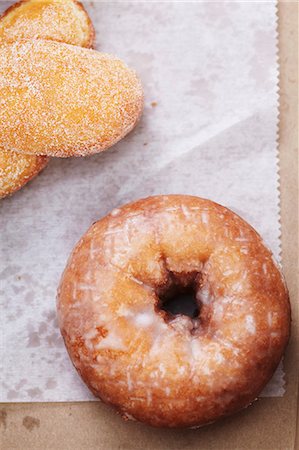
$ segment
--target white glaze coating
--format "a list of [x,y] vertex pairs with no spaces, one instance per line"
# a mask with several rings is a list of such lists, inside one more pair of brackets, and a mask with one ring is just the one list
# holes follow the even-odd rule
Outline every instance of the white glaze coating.
[[[258,234],[235,214],[209,201],[187,196],[162,196],[147,199],[119,209],[91,227],[73,252],[61,283],[58,306],[60,326],[73,361],[85,380],[102,399],[117,406],[124,413],[154,425],[189,426],[205,423],[249,404],[257,395],[272,374],[280,358],[288,337],[289,317],[288,297],[280,273],[272,261],[271,253],[265,248]],[[201,314],[197,320],[181,315],[169,319],[164,311],[159,311],[159,292],[167,291],[174,283],[187,287],[191,281],[194,285]],[[95,259],[90,256],[90,248],[97,252]],[[89,283],[92,289],[77,289]],[[95,328],[99,331],[96,337],[92,332]],[[73,298],[74,284],[77,297]]]

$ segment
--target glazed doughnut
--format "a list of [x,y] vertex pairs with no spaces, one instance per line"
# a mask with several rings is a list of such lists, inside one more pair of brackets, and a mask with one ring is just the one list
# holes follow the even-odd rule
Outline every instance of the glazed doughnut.
[[0,151],[0,198],[3,198],[14,193],[21,188],[34,177],[47,165],[49,158],[44,156],[24,155],[14,152],[10,152]]
[[[94,38],[94,30],[91,22],[87,14],[81,4],[72,0],[25,0],[13,5],[4,12],[0,19],[0,42],[25,38],[41,38],[62,41],[72,44],[87,47],[93,46]],[[47,165],[49,158],[44,156],[27,155],[9,151],[0,151],[0,198],[3,198],[14,193],[21,188],[30,180],[34,177]]]
[[38,39],[0,45],[0,121],[1,125],[0,148],[5,150],[31,154],[62,157],[90,155],[104,150],[117,142],[133,128],[142,112],[143,98],[141,85],[135,73],[120,60],[113,56],[71,45]]
[[[160,427],[194,427],[203,425],[244,408],[254,401],[277,367],[288,340],[290,323],[290,309],[287,288],[272,255],[254,229],[232,211],[210,201],[190,196],[171,195],[148,198],[116,209],[92,226],[75,247],[64,272],[58,292],[58,319],[67,349],[74,365],[93,393],[108,404],[114,405],[123,416]],[[200,313],[195,319],[181,314],[173,315],[163,309],[163,302],[177,291],[193,288]]]
[[1,17],[0,26],[0,41],[13,41],[22,39],[43,38],[84,47],[92,47],[94,43],[95,32],[91,21],[87,13],[81,3],[74,0],[23,0],[13,5],[5,11]]

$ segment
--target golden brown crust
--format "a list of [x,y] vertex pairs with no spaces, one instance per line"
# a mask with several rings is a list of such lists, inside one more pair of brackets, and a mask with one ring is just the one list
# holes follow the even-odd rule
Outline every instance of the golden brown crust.
[[0,120],[1,125],[0,148],[7,150],[40,155],[64,157],[73,156],[84,156],[103,151],[120,140],[133,128],[141,115],[143,104],[143,94],[141,84],[134,71],[130,70],[122,61],[113,56],[71,45],[38,39],[0,45],[0,95],[1,99]]
[[[280,360],[288,340],[290,324],[290,309],[287,288],[272,255],[253,228],[231,211],[210,201],[191,196],[169,195],[144,199],[116,209],[91,227],[74,249],[63,275],[58,293],[58,316],[63,337],[74,365],[93,393],[107,403],[116,407],[125,417],[138,420],[154,426],[189,427],[203,425],[244,408],[253,402],[272,375]],[[192,280],[200,307],[198,320],[181,315],[170,319],[159,307],[159,296],[175,284],[185,285]]]
[[4,151],[0,151],[0,198],[3,198],[14,193],[20,189],[39,173],[39,172],[45,168],[48,163],[49,157],[29,155],[24,155],[14,152]]
[[[29,39],[33,38],[46,39],[57,41],[89,48],[93,48],[95,39],[95,31],[90,18],[81,2],[74,0],[21,0],[8,8],[0,17],[0,42],[8,42],[23,39]],[[57,18],[60,13],[59,20],[55,20],[49,15],[50,11],[52,15],[55,11]]]

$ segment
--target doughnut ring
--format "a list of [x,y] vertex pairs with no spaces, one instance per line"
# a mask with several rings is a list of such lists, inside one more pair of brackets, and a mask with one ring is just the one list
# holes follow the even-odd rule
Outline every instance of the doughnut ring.
[[[65,41],[71,44],[75,44],[86,47],[92,46],[94,39],[94,30],[91,22],[86,12],[81,4],[72,0],[25,0],[13,5],[4,12],[0,19],[0,42],[4,41],[15,40],[21,38],[40,38]],[[0,150],[0,198],[3,198],[14,193],[21,188],[29,181],[37,175],[47,164],[49,157],[22,154],[11,151]]]
[[93,25],[86,11],[80,2],[73,0],[23,0],[14,4],[3,13],[0,19],[0,42],[5,42],[23,39],[33,39],[42,38],[84,47],[93,47],[95,36]]
[[0,121],[1,125],[0,148],[7,151],[16,151],[20,153],[61,157],[90,155],[104,150],[117,142],[133,128],[140,117],[143,105],[143,95],[140,82],[135,73],[116,57],[80,47],[47,40],[36,39],[0,45]]
[[[282,275],[270,252],[254,229],[233,212],[208,200],[185,195],[170,195],[147,198],[113,210],[110,214],[94,224],[80,240],[70,257],[60,284],[57,303],[60,328],[71,359],[78,372],[93,393],[106,403],[114,406],[125,418],[137,420],[158,427],[195,427],[204,425],[246,407],[254,401],[273,374],[281,358],[288,341],[290,325],[290,307],[287,289]],[[162,308],[167,298],[187,289],[193,289],[199,311],[198,316],[193,318],[180,314],[173,315]]]

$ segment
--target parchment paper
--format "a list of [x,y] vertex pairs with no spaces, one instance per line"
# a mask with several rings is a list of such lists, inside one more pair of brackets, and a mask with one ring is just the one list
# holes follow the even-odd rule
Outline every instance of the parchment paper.
[[[145,93],[145,108],[142,120],[130,135],[105,153],[82,159],[53,159],[45,171],[13,197],[3,200],[1,206],[1,256],[0,279],[1,315],[0,371],[2,375],[0,401],[79,401],[93,398],[71,365],[57,326],[55,307],[56,289],[70,251],[89,226],[113,208],[132,200],[154,194],[183,193],[209,198],[231,208],[256,227],[279,261],[280,253],[279,192],[277,159],[278,79],[276,21],[276,7],[274,2],[152,2],[85,2],[97,31],[97,49],[117,55],[138,71],[142,80]],[[281,396],[284,392],[284,373],[281,365],[262,395]],[[0,2],[0,12],[13,2]]]

